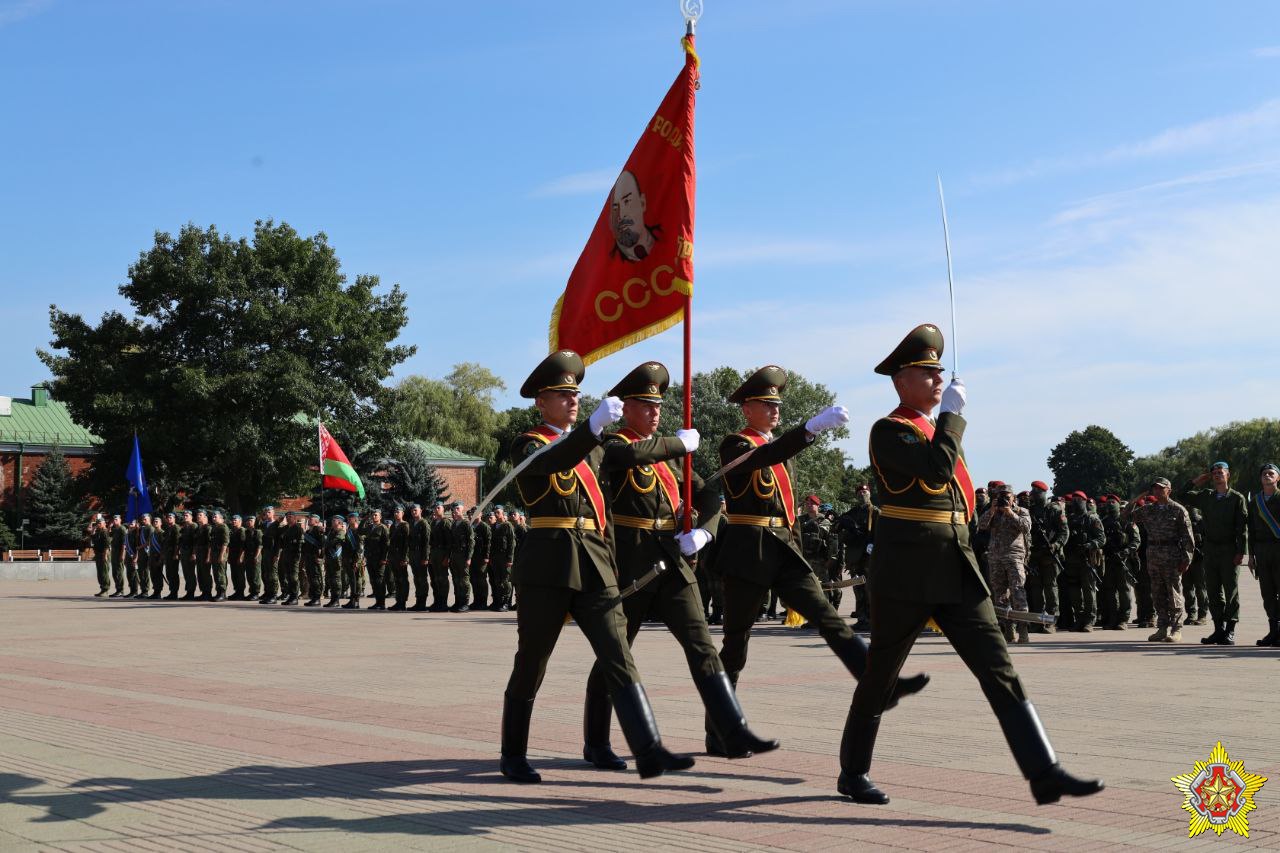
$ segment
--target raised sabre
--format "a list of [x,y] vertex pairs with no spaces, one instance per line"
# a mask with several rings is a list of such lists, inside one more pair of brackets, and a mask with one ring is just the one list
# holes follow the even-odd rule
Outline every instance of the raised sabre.
[[954,381],[958,371],[958,350],[956,344],[956,316],[951,248],[949,238],[949,230],[942,181],[938,173],[937,181],[944,237],[948,283],[950,299],[951,325],[951,335],[950,346],[953,362],[952,377]]
[[538,457],[547,451],[568,434],[568,432],[563,432],[557,437],[528,456],[504,476],[494,488],[490,490],[478,504],[466,513],[469,518],[478,517],[483,509],[511,482]]

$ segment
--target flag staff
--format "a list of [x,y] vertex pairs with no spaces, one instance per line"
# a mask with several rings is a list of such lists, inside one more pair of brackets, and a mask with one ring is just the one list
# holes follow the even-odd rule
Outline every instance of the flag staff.
[[324,471],[324,454],[322,424],[321,417],[322,413],[318,410],[317,416],[318,463],[321,482],[320,485],[320,491],[321,513],[322,523],[327,524],[327,514],[325,508]]
[[[683,427],[690,430],[693,426],[691,384],[692,379],[691,350],[692,333],[691,324],[692,296],[691,290],[685,297],[683,323]],[[686,454],[684,458],[683,531],[687,534],[692,528],[692,504],[693,482],[692,454]],[[686,38],[691,45],[695,32],[696,24],[703,12],[703,0],[680,0],[680,9],[686,24]]]

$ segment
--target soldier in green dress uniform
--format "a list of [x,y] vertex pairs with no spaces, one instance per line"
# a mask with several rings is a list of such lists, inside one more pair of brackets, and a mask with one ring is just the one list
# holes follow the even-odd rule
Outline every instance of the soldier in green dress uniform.
[[209,533],[209,568],[215,589],[214,602],[226,601],[228,580],[228,554],[230,538],[230,530],[225,522],[222,510],[214,510]]
[[249,513],[244,519],[244,535],[242,557],[242,567],[246,590],[245,600],[254,601],[258,599],[262,589],[261,574],[262,539],[262,530],[257,524],[257,517]]
[[470,594],[469,568],[474,544],[474,528],[469,520],[464,515],[462,502],[458,501],[453,504],[450,511],[449,530],[450,551],[449,562],[449,573],[454,593],[454,604],[448,609],[455,613],[469,612]]
[[427,578],[429,577],[432,600],[429,610],[433,612],[446,612],[449,608],[450,557],[452,546],[450,535],[452,523],[448,517],[443,502],[437,502],[433,509],[427,534],[428,542],[427,556],[424,560],[424,578],[419,595],[419,602],[424,602],[427,594]]
[[415,602],[411,609],[418,612],[427,610],[427,599],[429,587],[429,544],[433,530],[432,523],[423,517],[421,505],[415,503],[410,505],[408,522],[410,531],[408,557],[409,569],[412,573]]
[[369,517],[361,526],[361,540],[364,551],[364,563],[372,588],[374,600],[371,610],[386,610],[388,569],[387,564],[390,530],[383,522],[381,509],[373,508]]
[[115,598],[124,597],[126,581],[125,574],[126,529],[121,522],[121,516],[115,515],[108,531],[110,543],[111,573],[115,591],[108,597]]
[[[751,732],[710,636],[692,566],[686,561],[711,541],[720,511],[719,493],[694,473],[693,500],[699,526],[681,533],[683,468],[679,461],[698,447],[698,431],[678,429],[675,437],[656,437],[664,392],[669,384],[669,370],[659,362],[646,362],[632,371],[607,394],[623,401],[623,428],[606,436],[605,481],[619,584],[626,587],[647,576],[659,561],[667,570],[623,601],[628,643],[633,643],[647,617],[661,620],[683,648],[692,677],[705,706],[709,724],[730,757],[744,757],[778,748],[778,741],[762,739]],[[611,750],[609,732],[612,709],[603,676],[603,665],[597,662],[588,678],[584,714],[584,759],[600,769],[623,770],[628,765]]]
[[393,581],[390,586],[395,598],[395,603],[389,609],[395,611],[406,611],[409,588],[409,574],[408,560],[410,552],[411,531],[409,523],[404,519],[404,507],[397,505],[392,512],[392,522],[390,526],[388,538],[387,570]]
[[341,557],[342,571],[342,586],[338,592],[349,596],[349,600],[343,605],[343,609],[360,609],[359,601],[363,591],[363,578],[364,546],[359,513],[353,511],[348,513],[345,523],[343,548]]
[[283,528],[280,532],[278,541],[279,553],[279,575],[282,595],[281,606],[299,605],[300,593],[299,564],[305,519],[301,514],[287,513],[283,520]]
[[318,514],[311,514],[302,534],[299,552],[300,556],[300,571],[306,575],[308,588],[308,599],[303,605],[310,607],[322,605],[324,590],[324,572],[326,536],[324,522]]
[[[1038,804],[1055,802],[1063,795],[1084,796],[1102,790],[1101,781],[1074,778],[1058,764],[1056,755],[1012,665],[987,587],[969,543],[969,523],[975,508],[973,486],[962,453],[964,385],[955,377],[944,393],[941,361],[943,338],[936,326],[926,324],[915,328],[875,370],[892,377],[901,405],[871,427],[870,462],[883,496],[869,574],[872,629],[867,668],[854,693],[841,747],[838,792],[860,803],[883,804],[889,800],[867,776],[882,712],[891,698],[898,673],[925,624],[932,618],[980,684]],[[941,402],[942,413],[935,423],[929,414]]]
[[228,561],[230,573],[230,584],[232,591],[227,600],[240,601],[245,599],[246,581],[243,564],[244,540],[244,529],[242,517],[238,514],[233,514],[230,519],[228,542]]
[[260,527],[262,538],[261,564],[262,592],[259,603],[264,605],[275,604],[281,595],[279,568],[281,552],[281,534],[284,529],[284,521],[276,518],[275,507],[269,506],[262,509]]
[[[590,641],[604,682],[642,779],[694,766],[692,757],[672,755],[662,744],[655,719],[627,643],[627,623],[619,597],[617,569],[607,539],[607,509],[599,474],[609,450],[602,444],[602,429],[621,416],[623,405],[617,398],[605,398],[584,427],[573,429],[578,413],[579,385],[586,371],[580,356],[563,349],[548,356],[532,372],[521,388],[521,397],[533,398],[544,422],[513,440],[509,455],[514,466],[549,445],[516,479],[517,490],[530,511],[530,529],[512,570],[518,597],[518,641],[512,673],[504,695],[500,770],[507,779],[525,784],[542,781],[526,757],[531,711],[549,659],[569,615]],[[632,464],[650,464],[654,459],[633,451]]]
[[110,593],[111,581],[109,561],[110,557],[110,537],[103,519],[99,516],[91,526],[90,541],[93,553],[99,587],[99,592],[93,597],[107,597]]
[[492,530],[489,559],[490,586],[492,590],[493,601],[488,608],[495,612],[505,612],[509,610],[511,599],[510,569],[516,552],[516,534],[514,526],[507,517],[504,506],[499,505],[494,508],[494,520]]
[[[724,581],[723,639],[720,658],[735,687],[746,662],[751,630],[762,607],[773,593],[812,625],[853,676],[859,677],[865,667],[867,646],[831,605],[801,551],[798,534],[791,459],[810,445],[819,432],[841,426],[850,419],[844,407],[832,406],[775,439],[772,432],[779,422],[780,401],[788,377],[781,367],[770,365],[755,371],[728,399],[741,407],[747,427],[724,438],[719,446],[722,465],[751,454],[724,476],[727,524],[716,557],[716,566]],[[929,678],[922,674],[897,681],[898,696],[918,692]],[[713,755],[725,754],[711,726],[707,731],[707,751]]]

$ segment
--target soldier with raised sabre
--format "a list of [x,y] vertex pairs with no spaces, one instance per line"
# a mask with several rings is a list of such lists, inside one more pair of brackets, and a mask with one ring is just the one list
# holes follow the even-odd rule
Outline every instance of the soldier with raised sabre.
[[[1103,789],[1101,781],[1077,779],[1061,767],[1011,662],[988,589],[969,543],[969,523],[975,508],[974,489],[963,455],[965,388],[958,378],[943,392],[942,364],[943,336],[936,326],[927,323],[912,330],[874,372],[892,378],[900,406],[871,426],[870,460],[883,500],[869,575],[872,627],[867,669],[856,687],[841,744],[838,792],[860,803],[885,804],[889,799],[868,776],[882,712],[890,701],[899,672],[922,629],[933,618],[981,686],[1038,804],[1054,803],[1064,795],[1084,796]],[[930,413],[940,404],[942,412],[935,423]]]

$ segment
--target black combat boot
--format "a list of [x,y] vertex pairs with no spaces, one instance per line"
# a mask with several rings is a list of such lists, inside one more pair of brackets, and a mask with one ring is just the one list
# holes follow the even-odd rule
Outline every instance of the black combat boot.
[[148,595],[149,600],[160,600],[164,597],[162,591],[157,589],[149,597]]
[[1025,778],[1029,780],[1032,794],[1038,805],[1055,803],[1063,796],[1089,796],[1105,788],[1102,780],[1090,780],[1074,777],[1061,767],[1033,705],[1027,700],[997,712],[997,717],[1018,766]]
[[541,782],[541,777],[529,764],[526,757],[528,737],[533,704],[533,699],[525,700],[517,699],[505,694],[501,727],[501,748],[500,771],[504,777],[513,782],[528,784]]
[[406,611],[407,607],[406,600],[397,598],[394,604],[387,609],[390,611]]
[[266,605],[275,604],[278,600],[277,596],[272,594],[264,594],[258,601],[259,604]]
[[1277,619],[1268,619],[1269,628],[1269,632],[1262,638],[1256,641],[1256,646],[1270,646],[1275,642],[1280,624]]
[[1201,644],[1219,644],[1224,634],[1224,625],[1214,620],[1214,631],[1209,635],[1201,639]]
[[1223,645],[1231,646],[1235,645],[1235,627],[1237,623],[1234,621],[1227,621],[1225,625],[1223,632],[1218,644]]
[[245,600],[245,596],[239,591],[235,591],[227,597],[227,601],[240,601]]
[[360,605],[358,597],[353,597],[342,606],[343,609],[360,609]]
[[415,604],[409,609],[416,612],[422,612],[427,611],[426,596],[424,595],[420,595],[416,597]]
[[338,607],[341,603],[340,598],[336,595],[332,595],[328,601],[322,606],[326,608]]
[[[695,679],[695,684],[701,696],[710,724],[709,729],[715,733],[716,754],[729,758],[743,758],[777,749],[780,741],[760,738],[750,730],[728,674],[722,671],[709,676]],[[712,737],[708,734],[708,752],[711,753]]]
[[458,603],[449,608],[449,611],[453,613],[464,613],[469,612],[470,606],[466,603]]
[[841,772],[837,784],[837,792],[859,803],[878,805],[888,804],[890,798],[870,780],[868,773],[881,718],[880,715],[865,717],[855,715],[851,710],[846,721],[840,749]]
[[639,774],[642,779],[657,777],[666,772],[690,769],[694,764],[694,759],[686,755],[674,755],[663,746],[649,701],[642,685],[638,683],[631,683],[620,689],[612,698],[621,728],[634,757]]
[[584,705],[584,744],[583,759],[596,768],[606,770],[627,770],[627,763],[613,752],[610,742],[610,729],[613,708],[607,693],[587,690]]
[[318,595],[312,595],[304,604],[304,606],[313,607],[321,605],[322,601],[321,597]]

